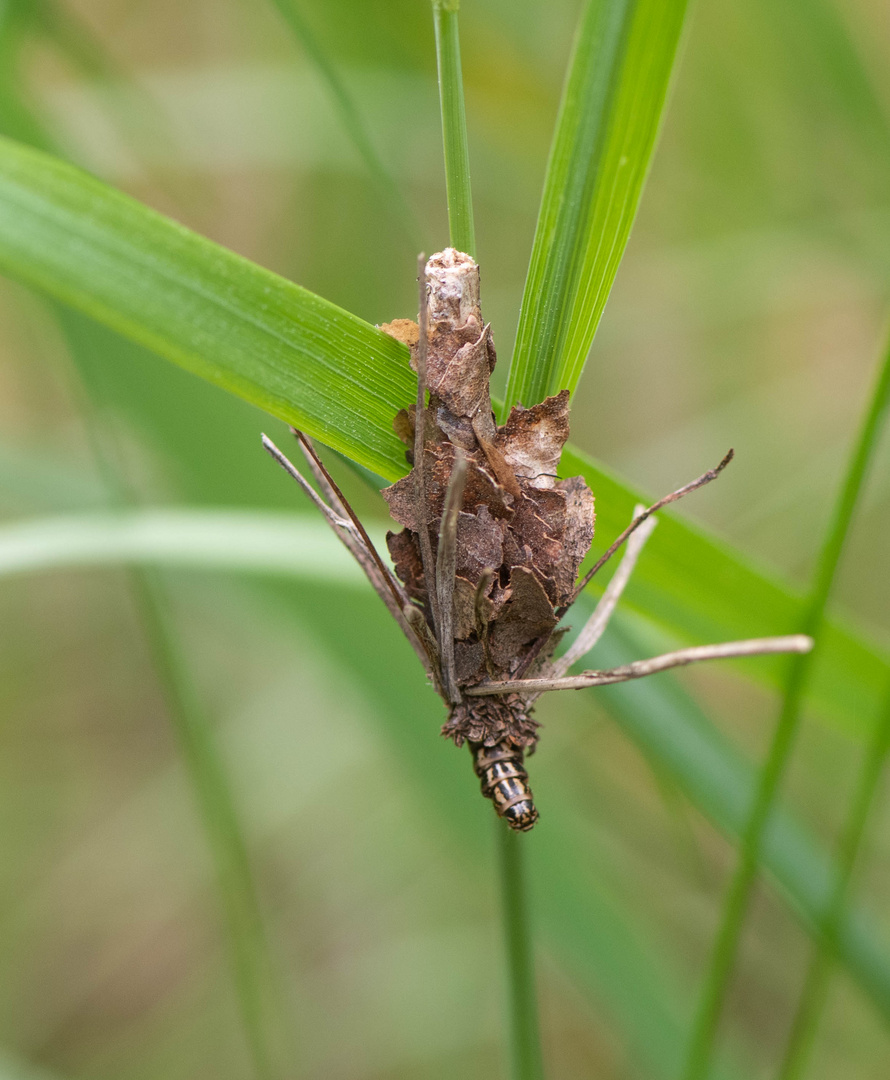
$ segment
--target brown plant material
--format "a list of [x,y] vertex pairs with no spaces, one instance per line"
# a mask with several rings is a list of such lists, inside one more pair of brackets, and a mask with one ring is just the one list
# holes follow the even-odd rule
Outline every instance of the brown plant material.
[[[456,742],[531,749],[537,740],[537,726],[520,696],[470,697],[465,691],[484,682],[506,681],[516,676],[531,645],[551,635],[558,621],[558,609],[570,602],[581,561],[589,548],[594,530],[594,496],[581,478],[559,481],[556,475],[561,452],[569,434],[568,390],[528,409],[516,405],[505,424],[498,428],[491,407],[489,382],[496,360],[490,327],[483,322],[479,302],[479,269],[471,257],[448,248],[427,261],[425,272],[429,290],[427,348],[420,364],[420,328],[403,320],[381,327],[410,345],[414,370],[425,367],[429,401],[423,416],[423,492],[419,495],[415,470],[383,492],[394,519],[405,528],[386,537],[397,573],[412,601],[421,609],[431,633],[439,639],[441,631],[424,572],[420,530],[426,529],[434,559],[442,541],[443,510],[458,454],[466,463],[466,477],[456,529],[456,565],[449,601],[453,606],[451,622],[452,642],[439,643],[443,651],[452,648],[457,692],[442,732]],[[400,411],[393,426],[414,460],[416,408]]]
[[[448,248],[429,259],[422,272],[423,287],[419,323],[400,318],[380,328],[408,345],[419,383],[416,403],[395,415],[394,430],[405,445],[411,473],[382,493],[402,531],[386,536],[396,574],[380,558],[363,527],[305,436],[295,431],[323,498],[265,435],[265,448],[306,491],[355,558],[403,631],[450,711],[441,732],[459,745],[469,743],[482,791],[513,830],[528,831],[538,818],[523,761],[539,738],[531,707],[542,692],[622,682],[702,660],[808,650],[813,640],[799,635],[699,646],[610,669],[565,676],[569,668],[592,648],[605,629],[660,509],[715,479],[732,459],[731,450],[718,466],[646,508],[638,507],[630,524],[579,582],[578,569],[590,546],[594,528],[594,497],[581,477],[559,480],[556,472],[569,431],[567,390],[527,409],[518,404],[499,428],[490,407],[489,382],[496,360],[490,327],[483,323],[479,303],[479,269],[471,257]],[[552,658],[563,629],[557,625],[589,580],[627,542],[625,557],[599,604],[564,657]]]

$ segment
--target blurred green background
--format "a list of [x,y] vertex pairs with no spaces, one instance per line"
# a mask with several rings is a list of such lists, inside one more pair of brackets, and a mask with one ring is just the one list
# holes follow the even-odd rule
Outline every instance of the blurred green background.
[[[683,507],[760,563],[806,584],[882,342],[890,296],[890,15],[878,0],[702,0],[694,5],[668,115],[643,204],[573,410],[573,441],[657,496],[737,450],[728,474]],[[271,1039],[285,1043],[283,1076],[346,1078],[492,1077],[504,1071],[502,947],[494,869],[493,820],[466,758],[437,737],[442,709],[378,600],[359,584],[165,571],[162,590],[200,710],[216,732],[245,829],[274,965]],[[211,860],[127,571],[94,569],[5,578],[0,587],[0,811],[5,842],[0,868],[0,1076],[12,1078],[242,1078],[254,1072],[233,985]],[[343,130],[319,72],[272,3],[238,1],[16,0],[2,10],[0,127],[45,144],[167,214],[375,323],[415,314],[415,254],[445,247],[447,232],[431,15],[424,0],[300,0],[299,11],[352,94],[415,220],[385,202]],[[531,768],[542,823],[530,837],[533,903],[543,925],[538,958],[546,1056],[552,1078],[669,1076],[709,948],[733,849],[623,733],[621,698],[592,691],[543,699],[544,740]],[[102,508],[108,500],[86,419],[91,413],[139,503],[257,508],[312,514],[298,492],[260,450],[260,430],[285,439],[282,425],[128,343],[5,281],[0,286],[0,509],[6,521]],[[461,27],[483,303],[502,357],[509,357],[559,91],[580,4],[563,0],[464,0]],[[770,1076],[798,994],[809,939],[767,887],[754,909],[724,1032],[729,1075]],[[836,598],[838,611],[890,646],[890,447],[884,442],[848,550]],[[786,799],[812,832],[830,845],[845,810],[862,743],[816,718],[804,728]],[[809,1076],[885,1078],[890,1060],[887,1019],[846,975],[837,975]],[[721,669],[658,678],[699,707],[752,761],[761,758],[778,707],[774,696]],[[856,888],[888,945],[888,804],[880,797]],[[332,465],[364,519],[384,529],[383,501],[344,464]],[[596,662],[631,659],[641,646],[615,636]],[[623,630],[650,643],[658,636],[637,617]]]

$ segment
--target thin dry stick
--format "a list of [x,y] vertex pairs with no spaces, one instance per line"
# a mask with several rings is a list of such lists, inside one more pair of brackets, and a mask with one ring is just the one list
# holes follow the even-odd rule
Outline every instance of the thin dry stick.
[[453,623],[457,528],[467,473],[466,455],[457,447],[455,460],[446,493],[440,527],[436,566],[436,589],[438,598],[440,619],[439,636],[443,683],[451,703],[456,704],[462,699],[455,672]]
[[291,477],[296,480],[306,494],[334,528],[339,529],[347,529],[351,526],[351,522],[337,513],[325,503],[312,486],[268,436],[262,433],[262,443],[264,448]]
[[601,671],[588,671],[575,676],[551,679],[547,678],[504,681],[468,688],[464,693],[474,696],[488,696],[514,692],[525,694],[567,689],[578,689],[627,681],[658,673],[672,668],[706,660],[732,658],[788,652],[805,653],[813,649],[813,639],[804,635],[792,635],[784,637],[764,638],[693,647]]
[[658,510],[692,492],[716,479],[734,457],[734,450],[730,449],[718,466],[708,471],[693,481],[659,500],[636,516],[628,527],[619,536],[589,571],[585,575],[576,588],[572,599],[559,614],[564,613],[600,569],[643,522]]
[[[314,445],[308,437],[292,425],[289,429],[296,439],[306,462],[315,480],[322,492],[330,507],[343,517],[349,517],[350,515],[346,505],[339,496],[339,490],[329,478],[329,474],[314,449]],[[310,452],[304,440],[312,447],[313,453]]]
[[[379,555],[375,560],[376,551],[362,528],[360,533],[351,520],[340,516],[326,504],[294,465],[267,436],[262,435],[263,447],[299,485],[322,513],[336,535],[350,552],[364,571],[368,579],[406,636],[427,671],[432,673],[437,663],[437,655],[428,635],[421,633],[408,613],[414,609],[405,594],[404,602],[400,596],[401,584],[392,580],[390,575],[381,574]],[[337,503],[344,504],[339,498]]]
[[365,548],[374,561],[381,575],[391,591],[395,600],[403,607],[410,602],[407,594],[381,558],[360,520],[327,470],[310,441],[304,434],[296,429],[292,429],[297,437],[305,455],[314,464],[316,472],[324,478],[326,487],[334,493],[338,502],[345,510],[356,531],[360,536]]
[[429,318],[428,291],[425,256],[421,254],[418,259],[419,303],[419,333],[416,357],[418,382],[415,415],[414,450],[415,521],[420,547],[425,581],[437,640],[441,642],[441,618],[434,578],[432,548],[429,535],[425,477],[424,441],[426,421],[426,391]]
[[[438,689],[439,650],[437,643],[419,608],[413,603],[401,583],[382,560],[362,523],[320,459],[312,443],[305,434],[292,427],[291,431],[299,439],[300,447],[315,478],[333,507],[349,518],[354,528],[341,538],[363,568],[389,610],[393,613],[405,633],[402,620],[386,592],[377,586],[377,575],[381,577],[397,601],[402,617],[414,633],[414,637],[407,636]],[[422,644],[423,653],[419,652],[415,638]],[[373,566],[366,565],[369,558]]]
[[[626,551],[618,568],[591,616],[573,643],[563,656],[551,662],[546,670],[541,672],[541,677],[561,677],[579,660],[593,649],[605,631],[636,564],[638,558],[646,542],[657,524],[655,517],[648,519],[628,540]],[[633,510],[636,517],[644,508],[640,504]]]

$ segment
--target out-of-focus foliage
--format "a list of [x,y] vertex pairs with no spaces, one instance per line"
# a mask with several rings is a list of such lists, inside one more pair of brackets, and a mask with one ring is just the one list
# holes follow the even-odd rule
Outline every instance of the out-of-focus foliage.
[[[693,477],[734,444],[737,463],[690,508],[755,558],[804,583],[869,382],[890,290],[890,38],[880,4],[861,0],[775,5],[723,0],[696,8],[653,176],[573,411],[573,440],[656,494]],[[213,716],[242,810],[298,1049],[291,1076],[488,1077],[498,1068],[500,945],[492,890],[490,817],[464,757],[438,740],[439,706],[373,595],[319,581],[255,583],[176,572],[167,580],[174,616],[207,713]],[[5,836],[1,1034],[11,1076],[241,1078],[249,1069],[224,953],[208,858],[127,587],[118,571],[90,569],[3,580],[0,596]],[[341,128],[315,70],[271,4],[82,0],[64,7],[108,61],[98,69],[13,3],[4,30],[3,126],[26,139],[26,105],[76,163],[199,231],[374,323],[414,312],[416,252]],[[759,756],[776,708],[772,693],[719,669],[653,685],[544,700],[545,739],[531,766],[543,822],[530,838],[541,952],[545,1050],[553,1076],[669,1075],[682,1039],[730,852],[698,810],[730,834],[739,826],[750,772],[741,755]],[[0,508],[8,519],[100,506],[102,497],[68,349],[77,347],[128,481],[145,503],[305,510],[296,492],[258,449],[263,415],[96,327],[58,318],[18,286],[0,292]],[[502,357],[509,355],[576,4],[464,0],[461,31],[484,304]],[[375,145],[421,221],[427,251],[442,246],[446,231],[430,11],[412,0],[377,5],[304,1],[300,9],[368,120]],[[766,893],[752,925],[728,1028],[730,1051],[746,1076],[774,1062],[803,970],[806,938],[784,906]],[[862,744],[814,715],[805,733],[787,799],[808,830],[781,832],[775,844],[799,876],[782,890],[825,901],[824,867],[806,835],[831,843]],[[856,981],[837,980],[811,1076],[881,1078],[889,1044],[869,949],[887,928],[873,913]],[[880,641],[888,638],[888,453],[885,445],[846,563],[838,601],[845,617]],[[857,894],[872,913],[887,910],[885,805],[879,805]],[[735,746],[689,810],[677,788],[715,745],[705,714]],[[652,624],[634,614],[595,663],[624,659],[663,642]],[[383,524],[377,497],[339,468],[359,512]],[[602,530],[619,519],[606,486],[598,492]],[[701,611],[723,603],[702,565]],[[634,609],[647,602],[645,561]],[[739,617],[757,625],[756,600]]]

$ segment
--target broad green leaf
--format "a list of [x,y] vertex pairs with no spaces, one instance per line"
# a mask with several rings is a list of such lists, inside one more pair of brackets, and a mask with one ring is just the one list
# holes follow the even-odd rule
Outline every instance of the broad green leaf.
[[207,240],[59,160],[4,139],[0,141],[0,269],[47,292],[179,364],[310,433],[383,476],[394,479],[404,471],[404,449],[392,430],[393,402],[408,403],[415,396],[405,347],[346,311]]
[[576,387],[627,242],[655,144],[685,14],[686,0],[588,0],[580,23],[559,114],[525,288],[506,396],[507,408],[520,401],[528,407],[563,389]]

